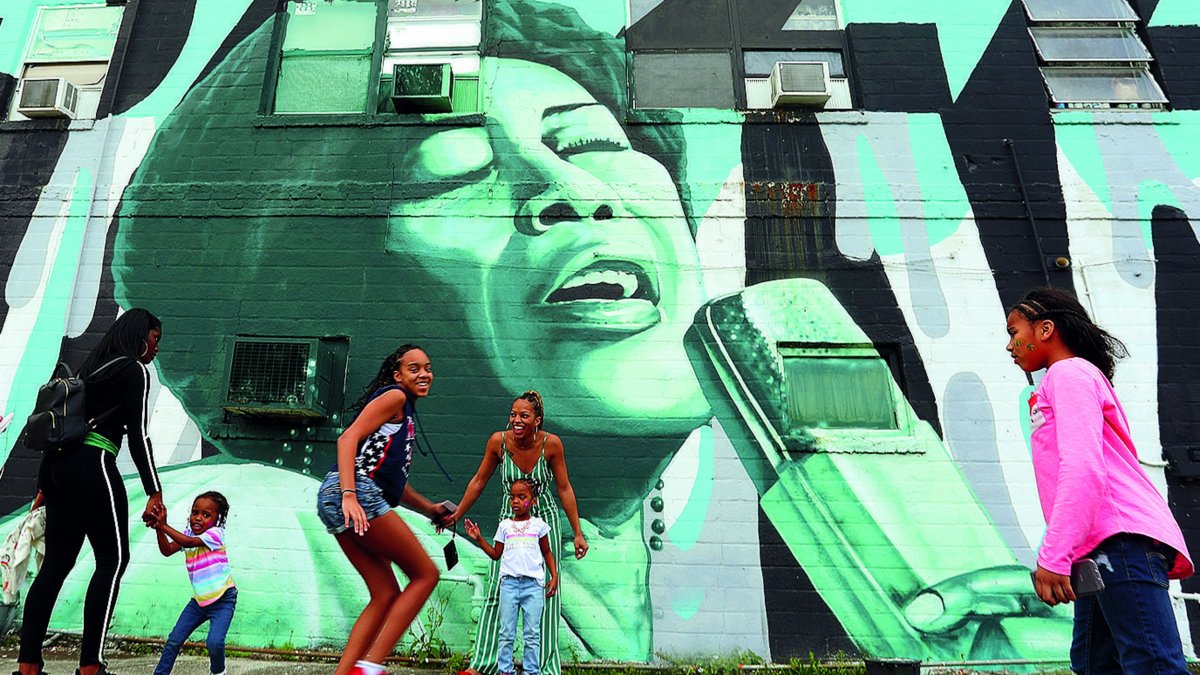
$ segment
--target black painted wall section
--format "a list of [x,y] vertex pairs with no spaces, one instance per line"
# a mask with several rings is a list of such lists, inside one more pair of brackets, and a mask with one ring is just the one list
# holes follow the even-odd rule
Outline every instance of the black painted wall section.
[[931,24],[852,24],[846,28],[853,66],[854,82],[860,95],[862,109],[877,111],[936,112],[951,105],[950,91],[942,58],[936,26]]
[[1200,70],[1197,66],[1200,62],[1200,27],[1190,27],[1154,27],[1146,31],[1147,43],[1155,58],[1165,91],[1170,102],[1168,107],[1178,110],[1200,110]]
[[[112,109],[112,114],[119,114],[128,110],[146,97],[162,82],[182,51],[192,25],[196,0],[175,0],[171,2],[149,2],[143,1],[136,3],[136,14],[124,54],[119,83],[115,91]],[[135,8],[132,4],[126,11]]]
[[[1200,361],[1196,360],[1195,348],[1200,342],[1200,269],[1195,265],[1200,253],[1200,245],[1185,214],[1175,207],[1158,205],[1152,213],[1152,233],[1156,259],[1155,299],[1157,309],[1158,341],[1158,424],[1165,456],[1188,472],[1200,471],[1200,462],[1190,461],[1189,448],[1200,452],[1200,394]],[[1200,551],[1200,482],[1196,479],[1181,479],[1175,467],[1167,471],[1168,499],[1193,557]],[[1200,634],[1200,607],[1190,601],[1186,604],[1194,642]],[[1200,577],[1194,576],[1182,582],[1183,592],[1200,593]]]
[[[1004,306],[1014,305],[1028,288],[1048,283],[1043,276],[1037,241],[1048,256],[1067,253],[1066,214],[1057,167],[1056,144],[1047,95],[1027,28],[1020,0],[1011,6],[954,105],[942,112],[943,122],[959,176],[971,202],[980,236]],[[1054,270],[1048,282],[1068,289],[1072,287],[1070,274]],[[1028,204],[1022,198],[1022,183],[1028,196]]]
[[626,31],[627,48],[631,50],[690,48],[694,49],[729,48],[734,40],[730,18],[728,0],[666,0]]

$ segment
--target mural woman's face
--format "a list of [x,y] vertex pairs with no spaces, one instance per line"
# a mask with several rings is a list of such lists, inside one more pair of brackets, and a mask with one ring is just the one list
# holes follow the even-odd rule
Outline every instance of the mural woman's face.
[[392,207],[387,248],[401,252],[439,280],[465,312],[471,337],[491,360],[490,371],[508,391],[536,387],[555,406],[556,418],[576,431],[622,432],[613,426],[611,415],[655,418],[655,424],[690,428],[708,413],[681,341],[703,299],[697,255],[674,182],[659,161],[632,149],[618,120],[578,83],[547,65],[497,58],[485,68],[487,126],[450,128],[432,135],[403,158],[397,179],[410,197]]

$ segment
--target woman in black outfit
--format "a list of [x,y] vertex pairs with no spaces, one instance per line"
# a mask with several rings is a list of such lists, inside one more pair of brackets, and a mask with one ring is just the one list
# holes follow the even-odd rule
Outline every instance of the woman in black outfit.
[[57,596],[87,537],[95,556],[95,570],[88,587],[85,600],[79,675],[107,674],[102,661],[103,644],[118,594],[120,579],[129,561],[128,520],[128,499],[116,462],[123,435],[128,434],[128,446],[148,497],[143,521],[163,511],[160,485],[147,432],[149,374],[146,365],[156,356],[162,323],[148,311],[134,308],[119,317],[88,356],[78,373],[86,379],[86,416],[95,421],[93,429],[80,444],[45,452],[39,472],[39,491],[33,505],[46,504],[45,559],[26,597],[18,662],[20,675],[39,675],[42,665],[42,645]]

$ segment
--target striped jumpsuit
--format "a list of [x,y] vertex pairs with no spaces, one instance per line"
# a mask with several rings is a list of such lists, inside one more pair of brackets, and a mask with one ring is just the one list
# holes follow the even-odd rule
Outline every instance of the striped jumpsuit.
[[[537,504],[531,514],[544,520],[552,528],[549,537],[551,550],[556,562],[561,561],[562,537],[558,505],[550,488],[553,477],[545,457],[545,444],[548,434],[544,437],[538,460],[530,473],[523,473],[513,460],[503,435],[501,450],[502,457],[501,472],[503,493],[499,518],[512,518],[508,494],[514,480],[521,478],[532,480],[538,487]],[[485,595],[470,667],[486,675],[496,675],[497,669],[499,638],[499,561],[491,561]],[[559,629],[561,609],[561,574],[560,589],[554,596],[546,599],[543,609],[540,634],[541,645],[539,662],[542,675],[561,675],[561,662],[559,652]]]

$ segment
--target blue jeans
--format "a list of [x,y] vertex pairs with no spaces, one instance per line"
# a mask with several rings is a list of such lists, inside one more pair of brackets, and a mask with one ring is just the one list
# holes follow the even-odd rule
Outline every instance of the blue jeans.
[[503,576],[501,580],[499,614],[500,627],[499,636],[498,669],[501,674],[510,674],[514,672],[513,645],[515,639],[518,611],[522,614],[524,642],[523,657],[523,670],[526,675],[538,675],[539,667],[541,618],[545,599],[545,591],[535,578],[527,577]]
[[225,639],[233,617],[237,598],[237,588],[233,587],[226,590],[218,600],[206,606],[201,607],[194,598],[186,605],[168,638],[159,661],[154,671],[154,675],[166,675],[170,673],[183,644],[193,631],[206,621],[211,621],[206,643],[210,661],[210,669],[212,673],[223,673],[225,669]]
[[1188,674],[1173,609],[1169,598],[1167,574],[1176,554],[1173,549],[1141,535],[1121,534],[1109,538],[1087,556],[1097,562],[1105,587],[1100,593],[1076,600],[1071,662],[1071,671],[1087,675],[1132,673],[1142,674]]

